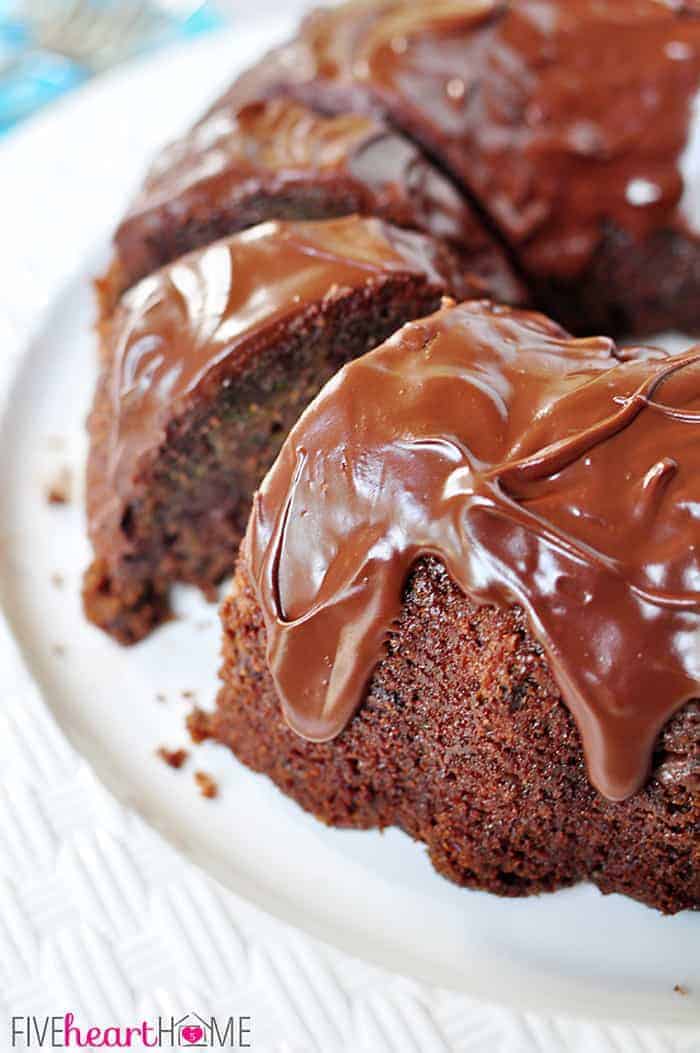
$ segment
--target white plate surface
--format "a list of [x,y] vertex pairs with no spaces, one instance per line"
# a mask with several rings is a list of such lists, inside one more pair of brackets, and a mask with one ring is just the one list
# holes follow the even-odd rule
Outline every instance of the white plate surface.
[[[85,452],[84,422],[94,382],[93,310],[87,282],[102,262],[110,228],[155,146],[187,123],[239,62],[242,66],[268,41],[265,29],[209,44],[99,84],[37,123],[4,149],[22,175],[30,207],[2,203],[5,312],[9,341],[34,328],[12,377],[6,368],[0,403],[6,402],[0,433],[0,599],[27,664],[61,727],[112,792],[218,880],[271,913],[351,953],[411,976],[496,1001],[622,1020],[696,1026],[700,1019],[700,916],[685,914],[669,919],[619,896],[603,897],[588,886],[520,902],[455,889],[432,872],[422,848],[395,831],[385,834],[326,831],[219,747],[204,744],[186,770],[175,773],[153,757],[157,746],[186,744],[183,722],[193,692],[200,704],[210,705],[215,694],[218,641],[217,611],[187,589],[177,592],[179,618],[130,651],[119,648],[83,620],[79,599],[80,577],[89,557],[82,506],[81,476]],[[70,505],[56,508],[45,503],[45,487],[65,464],[71,468],[76,486]],[[190,775],[196,766],[214,774],[222,791],[217,802],[198,798]],[[40,159],[55,168],[55,180],[35,171]],[[691,994],[681,997],[673,986],[688,988]]]

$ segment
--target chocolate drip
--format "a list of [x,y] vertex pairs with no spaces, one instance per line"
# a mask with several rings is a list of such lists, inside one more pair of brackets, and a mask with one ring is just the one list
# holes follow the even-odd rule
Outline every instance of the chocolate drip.
[[616,363],[609,340],[575,340],[542,316],[474,303],[442,310],[430,318],[406,326],[386,344],[343,369],[299,420],[257,497],[243,552],[268,628],[268,660],[289,724],[302,736],[322,742],[338,734],[356,711],[401,605],[402,590],[412,564],[423,554],[439,557],[459,586],[478,603],[522,605],[549,659],[563,696],[580,729],[591,782],[614,801],[632,795],[645,781],[658,732],[677,709],[700,692],[700,347],[672,359],[660,351],[639,350]]

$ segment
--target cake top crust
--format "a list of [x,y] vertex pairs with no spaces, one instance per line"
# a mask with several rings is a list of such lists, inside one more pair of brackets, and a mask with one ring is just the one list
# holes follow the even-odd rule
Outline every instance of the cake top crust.
[[268,661],[289,723],[301,736],[320,741],[336,736],[356,712],[401,606],[403,586],[414,562],[422,555],[438,556],[461,589],[479,604],[522,604],[580,731],[591,783],[610,800],[626,799],[646,781],[656,736],[672,714],[700,691],[700,347],[674,358],[652,348],[620,352],[606,339],[575,340],[541,315],[475,302],[445,308],[429,318],[406,325],[384,345],[343,368],[302,415],[257,495],[242,553],[268,628]]
[[700,4],[692,0],[375,0],[358,0],[310,14],[296,39],[234,85],[233,96],[285,87],[331,110],[360,109],[383,114],[434,153],[473,194],[532,273],[572,279],[586,267],[611,225],[634,241],[658,230],[676,229],[700,238],[700,200],[693,158],[700,127]]

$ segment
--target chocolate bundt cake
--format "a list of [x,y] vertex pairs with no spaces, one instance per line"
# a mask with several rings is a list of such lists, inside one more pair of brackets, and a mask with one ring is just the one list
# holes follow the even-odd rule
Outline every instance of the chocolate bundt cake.
[[700,330],[700,196],[695,155],[700,132],[700,4],[693,0],[374,0],[359,0],[315,12],[304,21],[296,41],[267,55],[259,65],[238,79],[214,110],[265,95],[289,94],[327,112],[367,112],[387,122],[415,142],[477,206],[526,276],[536,301],[577,331],[651,332],[666,328]]
[[211,594],[215,584],[233,568],[237,546],[249,515],[251,496],[299,413],[339,366],[385,339],[402,323],[436,308],[446,292],[469,289],[457,262],[443,242],[369,218],[354,217],[320,222],[263,224],[191,254],[142,280],[125,295],[112,319],[102,326],[102,366],[89,426],[91,445],[88,467],[88,521],[95,557],[83,584],[87,617],[125,644],[138,640],[168,614],[168,586],[175,581],[191,582]]
[[553,889],[584,879],[669,912],[700,908],[700,394],[700,347],[673,358],[653,349],[618,352],[608,339],[576,340],[541,315],[472,301],[407,325],[379,348],[345,366],[296,423],[255,499],[231,594],[222,609],[225,632],[223,683],[215,714],[195,713],[190,725],[196,738],[214,737],[321,819],[333,825],[363,827],[397,825],[426,844],[437,870],[458,883],[512,896]]
[[98,283],[104,315],[109,315],[120,294],[145,276],[187,252],[268,219],[295,220],[332,218],[355,213],[377,216],[396,224],[447,239],[472,274],[474,286],[493,298],[506,303],[524,303],[527,295],[506,257],[466,199],[411,141],[372,117],[352,113],[327,118],[292,100],[280,97],[252,102],[240,108],[223,104],[158,156],[138,197],[115,233],[115,258],[105,278]]
[[[239,77],[188,134],[162,152],[115,235],[113,262],[99,282],[101,370],[89,426],[88,509],[94,560],[84,580],[87,617],[124,644],[139,640],[168,615],[171,583],[191,582],[210,595],[232,568],[245,531],[232,591],[224,605],[224,661],[217,710],[191,716],[192,735],[217,739],[326,823],[353,827],[398,826],[426,845],[436,868],[457,883],[518,896],[588,880],[669,912],[700,908],[700,348],[672,358],[654,349],[618,350],[610,339],[574,339],[568,333],[700,330],[700,1],[686,0],[355,0],[309,15],[295,38]],[[496,305],[535,303],[556,318]]]

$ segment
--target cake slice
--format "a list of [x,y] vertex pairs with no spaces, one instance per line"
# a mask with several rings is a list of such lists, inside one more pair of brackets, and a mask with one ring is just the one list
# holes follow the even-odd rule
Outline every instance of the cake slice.
[[190,719],[194,738],[214,737],[328,824],[353,827],[398,826],[426,844],[436,869],[460,884],[508,895],[526,895],[588,879],[605,891],[625,893],[666,912],[700,908],[700,575],[695,509],[700,501],[700,347],[674,358],[654,350],[628,352],[618,361],[610,340],[575,340],[543,316],[472,302],[411,323],[382,346],[346,366],[301,416],[257,495],[231,593],[223,607],[224,659],[217,711]]
[[309,400],[343,363],[373,347],[406,321],[437,307],[443,294],[476,292],[443,242],[369,218],[351,217],[319,223],[265,223],[191,254],[142,280],[127,293],[111,320],[102,325],[101,371],[89,424],[91,443],[87,478],[89,535],[96,555],[84,581],[84,606],[89,619],[125,644],[139,640],[168,615],[168,589],[173,581],[191,582],[213,597],[215,584],[233,569],[236,550],[249,514],[251,495],[275,456],[287,432]]
[[445,238],[463,259],[483,293],[507,303],[525,303],[526,295],[508,260],[467,201],[413,143],[375,118],[352,113],[326,117],[291,99],[280,97],[237,105],[235,101],[224,101],[182,138],[166,148],[154,162],[143,187],[115,234],[115,257],[107,275],[98,284],[104,314],[108,315],[122,292],[153,271],[192,250],[266,220],[308,220],[338,217],[354,213],[378,216],[395,224]]

